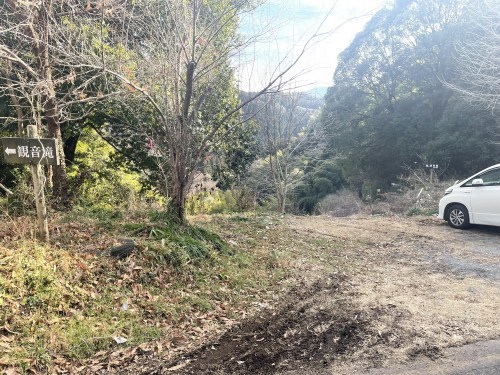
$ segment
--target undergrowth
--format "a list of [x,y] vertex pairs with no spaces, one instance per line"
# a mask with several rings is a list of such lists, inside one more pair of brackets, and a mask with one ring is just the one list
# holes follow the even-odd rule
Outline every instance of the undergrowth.
[[[45,245],[33,239],[32,220],[20,217],[3,221],[0,227],[0,367],[14,368],[21,372],[32,370],[46,372],[82,364],[97,353],[135,346],[155,340],[170,341],[174,336],[185,335],[187,326],[197,325],[202,332],[204,325],[213,324],[215,314],[230,319],[241,314],[261,293],[266,293],[276,281],[286,276],[286,267],[277,251],[257,241],[243,240],[250,231],[262,226],[255,219],[222,217],[197,225],[179,226],[165,214],[153,212],[109,214],[102,210],[94,212],[76,211],[51,221],[51,244]],[[135,241],[135,251],[128,257],[121,260],[109,256],[107,249],[125,237]],[[230,227],[231,233],[225,232],[226,238],[238,238],[228,242],[215,232]],[[269,231],[280,230],[280,226],[273,226]],[[195,334],[191,333],[186,339],[194,339]]]

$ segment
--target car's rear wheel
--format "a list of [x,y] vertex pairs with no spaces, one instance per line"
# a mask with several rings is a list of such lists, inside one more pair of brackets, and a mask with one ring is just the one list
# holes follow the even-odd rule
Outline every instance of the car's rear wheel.
[[459,229],[463,229],[468,228],[470,224],[468,211],[464,205],[458,204],[454,204],[448,208],[446,220],[451,227]]

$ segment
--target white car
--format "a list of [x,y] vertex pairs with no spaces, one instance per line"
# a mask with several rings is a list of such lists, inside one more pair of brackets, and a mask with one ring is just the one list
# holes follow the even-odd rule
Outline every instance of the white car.
[[446,189],[445,196],[439,201],[439,212],[438,217],[447,221],[451,227],[462,229],[466,228],[471,224],[479,224],[496,226],[500,226],[500,164],[496,164]]

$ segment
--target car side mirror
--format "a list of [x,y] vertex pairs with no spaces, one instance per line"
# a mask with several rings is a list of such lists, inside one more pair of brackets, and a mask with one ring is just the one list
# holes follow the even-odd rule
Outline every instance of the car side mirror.
[[478,179],[474,179],[472,182],[472,185],[475,186],[483,185],[483,180],[479,178]]

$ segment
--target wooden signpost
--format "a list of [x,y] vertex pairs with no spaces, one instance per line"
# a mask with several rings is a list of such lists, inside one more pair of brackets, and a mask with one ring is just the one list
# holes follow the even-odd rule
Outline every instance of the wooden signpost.
[[55,139],[50,139],[38,138],[37,129],[33,124],[27,127],[28,138],[2,138],[2,154],[5,162],[13,164],[30,164],[34,187],[34,193],[37,212],[37,220],[38,234],[43,241],[48,241],[49,237],[46,202],[44,189],[46,181],[41,165],[59,165],[57,147]]

